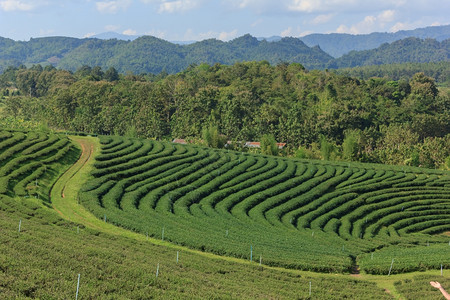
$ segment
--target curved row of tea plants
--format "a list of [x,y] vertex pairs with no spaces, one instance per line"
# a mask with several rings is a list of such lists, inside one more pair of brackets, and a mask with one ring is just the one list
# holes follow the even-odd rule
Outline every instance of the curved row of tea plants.
[[[256,264],[245,264],[210,258],[187,251],[181,251],[152,244],[143,237],[139,240],[101,232],[64,220],[53,210],[42,205],[39,200],[32,198],[13,198],[0,194],[0,294],[2,299],[76,299],[78,273],[80,277],[78,299],[223,299],[308,299],[310,283],[312,299],[350,299],[356,296],[365,299],[391,299],[393,298],[373,282],[341,276],[322,274],[301,274],[260,267]],[[428,291],[427,296],[436,295],[438,291]],[[22,230],[17,230],[20,221]],[[155,273],[159,265],[158,278]]]
[[30,197],[34,197],[48,200],[48,195],[49,187],[45,185],[59,172],[61,164],[67,164],[70,159],[77,155],[77,151],[67,137],[62,135],[50,134],[42,132],[20,132],[0,131],[0,193],[11,196]]
[[[448,172],[422,169],[343,163],[327,163],[316,161],[301,161],[192,146],[116,137],[101,137],[102,151],[96,158],[95,169],[80,193],[80,201],[98,217],[129,229],[191,247],[220,254],[259,260],[266,264],[307,270],[331,272],[349,272],[354,266],[356,257],[361,254],[400,244],[408,247],[427,242],[436,243],[449,242],[445,237],[428,235],[450,231],[450,177]],[[436,264],[429,262],[424,268],[436,268]]]
[[[79,153],[65,137],[41,133],[0,131],[1,180],[8,179],[4,194],[0,194],[0,294],[2,299],[31,298],[75,298],[77,286],[77,277],[80,273],[79,298],[88,299],[118,298],[137,299],[156,298],[160,299],[189,298],[272,298],[287,299],[313,297],[317,299],[336,299],[349,298],[355,293],[367,299],[390,299],[389,295],[373,283],[367,281],[323,275],[307,275],[281,271],[260,267],[256,264],[239,263],[226,260],[219,260],[180,249],[162,247],[148,242],[144,236],[138,234],[133,238],[96,231],[63,219],[52,209],[44,205],[42,200],[48,201],[50,187],[54,186],[54,182],[76,159]],[[19,187],[27,189],[27,195],[21,196]],[[57,195],[65,189],[57,183]],[[66,200],[75,202],[75,192]],[[28,189],[31,195],[39,196],[39,200],[28,195]],[[69,151],[62,154],[69,145]],[[157,268],[159,276],[154,276]]]

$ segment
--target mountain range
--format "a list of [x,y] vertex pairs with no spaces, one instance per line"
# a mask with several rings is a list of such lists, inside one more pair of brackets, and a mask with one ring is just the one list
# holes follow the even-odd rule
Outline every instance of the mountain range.
[[[74,71],[84,65],[99,66],[104,69],[113,67],[122,73],[159,73],[163,71],[170,73],[178,72],[193,64],[207,63],[211,65],[216,63],[231,64],[241,61],[266,60],[272,64],[284,62],[297,62],[310,69],[338,68],[379,64],[409,62],[433,62],[450,60],[450,25],[412,30],[409,34],[422,35],[419,37],[409,37],[389,43],[383,41],[388,38],[400,37],[408,35],[407,31],[393,34],[349,35],[330,34],[326,35],[312,35],[301,38],[284,37],[257,38],[248,34],[226,42],[214,39],[182,44],[167,41],[151,36],[143,36],[125,40],[103,36],[109,39],[91,38],[51,37],[33,38],[28,41],[17,41],[0,37],[0,72],[9,66],[41,64],[50,64],[63,69]],[[337,50],[323,49],[334,43],[337,48],[345,45],[350,52],[337,58],[329,53],[336,55]],[[376,42],[379,46],[370,48]],[[371,50],[358,49],[366,47]],[[313,46],[314,38],[317,43]]]
[[[354,50],[368,50],[376,48],[385,43],[389,43],[410,37],[415,37],[423,39],[429,38],[441,41],[450,38],[450,25],[445,25],[441,26],[433,26],[411,30],[402,30],[395,32],[376,32],[368,34],[359,34],[357,35],[341,33],[317,34],[311,34],[298,38],[310,47],[318,45],[321,49],[333,57],[337,58]],[[92,38],[105,39],[116,39],[120,40],[131,41],[141,37],[141,35],[127,35],[114,32],[107,32],[92,36]],[[265,40],[269,42],[275,42],[281,40],[282,36],[274,36],[270,37],[258,37],[258,40]],[[195,41],[170,41],[173,43],[182,45],[195,43]]]

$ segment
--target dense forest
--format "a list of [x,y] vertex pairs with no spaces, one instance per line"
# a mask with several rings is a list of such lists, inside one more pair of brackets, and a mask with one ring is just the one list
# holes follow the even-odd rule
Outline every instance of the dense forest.
[[238,63],[230,66],[219,64],[212,65],[205,64],[193,65],[178,74],[140,75],[120,75],[116,69],[84,66],[73,73],[48,66],[9,68],[0,76],[1,110],[3,126],[22,125],[37,121],[45,128],[109,135],[120,135],[160,139],[184,138],[194,142],[204,142],[221,148],[226,140],[233,141],[231,147],[244,151],[250,151],[239,142],[262,141],[262,152],[277,155],[278,149],[269,146],[275,141],[288,144],[278,155],[288,155],[303,158],[356,161],[441,168],[448,168],[450,164],[450,94],[437,89],[434,79],[419,72],[407,79],[393,80],[386,78],[359,79],[326,71],[308,71],[299,63],[280,63],[274,66],[267,61]]
[[192,64],[206,63],[212,65],[216,63],[231,65],[237,62],[265,60],[274,65],[284,62],[293,63],[300,63],[308,69],[330,69],[391,63],[415,62],[433,62],[448,61],[450,57],[450,39],[439,41],[432,39],[407,38],[390,44],[386,43],[375,49],[362,51],[353,51],[341,57],[336,59],[324,51],[318,46],[309,47],[299,38],[286,37],[275,41],[260,40],[248,34],[227,42],[214,39],[210,39],[186,45],[175,44],[155,37],[143,36],[131,41],[113,39],[103,40],[90,38],[86,39],[80,39],[64,37],[56,37],[36,38],[26,42],[12,40],[0,37],[0,73],[10,66],[18,67],[22,64],[29,66],[34,64],[51,65],[60,69],[69,70],[73,72],[85,65],[92,67],[99,66],[103,69],[113,67],[120,73],[124,74],[130,72],[134,74],[147,73],[157,74],[163,72],[172,74],[183,71]]
[[350,68],[344,68],[333,70],[333,72],[343,75],[360,78],[361,79],[369,79],[372,77],[385,77],[393,80],[408,79],[412,77],[417,73],[422,72],[427,76],[433,78],[438,85],[446,86],[450,86],[450,61],[441,61],[443,62],[429,63],[412,63],[394,64],[374,65]]

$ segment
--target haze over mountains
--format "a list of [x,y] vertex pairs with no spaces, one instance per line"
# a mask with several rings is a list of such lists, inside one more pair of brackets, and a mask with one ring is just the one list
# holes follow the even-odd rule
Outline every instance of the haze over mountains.
[[[433,26],[411,30],[402,30],[395,32],[376,32],[368,34],[361,34],[357,35],[340,33],[318,34],[311,34],[298,38],[310,47],[318,45],[324,51],[336,58],[337,58],[353,50],[367,50],[376,48],[385,43],[391,43],[398,40],[413,37],[424,39],[429,38],[441,41],[450,38],[450,25],[445,25],[441,26]],[[91,36],[91,38],[108,39],[128,40],[132,41],[142,36],[139,35],[127,35],[114,32],[107,32]],[[276,42],[283,38],[279,36],[274,36],[270,37],[258,37],[258,40],[265,40],[271,42]],[[182,45],[195,43],[195,41],[170,41],[173,43]]]
[[16,41],[0,37],[0,72],[9,66],[40,64],[51,64],[56,67],[74,71],[84,65],[93,66],[101,66],[104,70],[112,66],[122,73],[159,73],[163,71],[170,73],[178,72],[193,64],[212,63],[233,64],[240,61],[266,60],[273,64],[284,62],[297,62],[309,69],[337,68],[380,64],[410,62],[433,62],[450,60],[450,25],[445,25],[391,33],[374,33],[366,35],[332,34],[314,34],[299,38],[280,37],[258,38],[247,35],[225,42],[214,39],[210,39],[192,43],[169,42],[152,36],[127,36],[109,33],[92,38],[81,39],[66,37],[54,37],[34,38],[29,41]]

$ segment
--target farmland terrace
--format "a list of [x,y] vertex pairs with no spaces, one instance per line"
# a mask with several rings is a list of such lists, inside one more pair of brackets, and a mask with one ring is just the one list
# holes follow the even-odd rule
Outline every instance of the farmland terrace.
[[[450,265],[448,232],[450,228],[450,174],[446,171],[379,165],[290,159],[146,140],[117,137],[83,138],[38,132],[0,131],[0,144],[0,293],[8,298],[24,297],[37,298],[59,297],[72,298],[75,292],[74,278],[78,272],[84,275],[84,298],[120,297],[129,298],[219,297],[228,298],[346,298],[381,299],[385,298],[440,299],[440,293],[428,285],[430,280],[439,280],[445,287],[450,283],[446,274]],[[161,274],[159,278],[154,273],[161,263]]]

